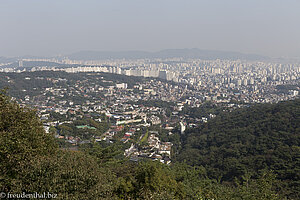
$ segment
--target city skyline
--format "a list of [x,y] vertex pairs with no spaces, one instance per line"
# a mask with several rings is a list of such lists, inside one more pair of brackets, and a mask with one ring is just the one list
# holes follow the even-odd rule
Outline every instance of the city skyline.
[[0,39],[0,56],[11,57],[28,55],[41,56],[54,56],[60,54],[68,54],[84,50],[99,51],[129,51],[138,50],[154,52],[164,49],[173,49],[194,48],[225,51],[230,51],[274,57],[299,57],[300,43],[298,37],[300,30],[298,26],[300,15],[296,10],[300,7],[300,2],[290,0],[283,2],[278,0],[272,1],[247,1],[241,2],[234,0],[224,2],[220,1],[192,1],[185,2],[177,0],[153,1],[142,1],[132,0],[124,2],[119,0],[107,1],[56,1],[38,1],[34,0],[22,1],[13,0],[7,1],[1,1],[0,14],[2,31]]

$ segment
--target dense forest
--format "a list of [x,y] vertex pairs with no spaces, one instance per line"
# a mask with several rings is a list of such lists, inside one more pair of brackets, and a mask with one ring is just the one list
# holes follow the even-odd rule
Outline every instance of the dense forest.
[[[51,134],[46,134],[39,119],[34,111],[10,101],[10,99],[3,90],[0,94],[0,191],[4,193],[39,193],[48,192],[57,194],[57,199],[208,199],[247,199],[251,200],[264,199],[298,199],[297,184],[299,173],[299,101],[281,103],[277,105],[262,105],[255,107],[222,114],[199,128],[190,130],[183,139],[184,144],[182,152],[176,157],[178,161],[171,165],[166,165],[159,162],[147,161],[133,162],[126,159],[117,143],[107,146],[94,143],[82,145],[77,151],[64,150],[59,148],[57,143]],[[278,181],[282,181],[282,190],[278,190]]]
[[300,125],[300,100],[283,102],[273,105],[269,104],[257,105],[249,108],[239,109],[232,112],[223,112],[215,118],[195,129],[188,130],[183,138],[183,149],[177,157],[177,161],[184,162],[193,166],[202,166],[207,170],[207,174],[209,178],[220,180],[221,182],[233,183],[236,179],[240,179],[245,176],[256,177],[264,170],[273,171],[276,176],[277,184],[277,188],[280,192],[296,199],[300,198]]

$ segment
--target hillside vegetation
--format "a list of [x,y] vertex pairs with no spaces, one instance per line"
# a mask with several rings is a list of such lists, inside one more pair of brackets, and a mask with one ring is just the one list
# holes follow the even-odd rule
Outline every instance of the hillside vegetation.
[[183,149],[177,157],[177,161],[185,162],[190,165],[195,166],[203,166],[207,171],[209,178],[220,180],[222,182],[233,182],[237,179],[247,176],[255,178],[264,170],[273,171],[277,178],[277,188],[280,192],[296,199],[300,198],[300,118],[300,100],[295,100],[272,105],[268,104],[258,105],[251,107],[230,112],[225,112],[196,129],[189,129],[183,139]]

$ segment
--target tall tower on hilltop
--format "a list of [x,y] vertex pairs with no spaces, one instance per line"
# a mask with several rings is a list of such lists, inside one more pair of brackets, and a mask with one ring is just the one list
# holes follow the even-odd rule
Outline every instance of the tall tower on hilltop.
[[23,67],[23,60],[19,60],[18,64],[19,68]]

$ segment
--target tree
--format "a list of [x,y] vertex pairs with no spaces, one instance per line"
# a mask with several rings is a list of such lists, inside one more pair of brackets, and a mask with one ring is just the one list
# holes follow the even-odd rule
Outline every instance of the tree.
[[58,199],[94,199],[99,198],[103,199],[111,197],[111,190],[112,176],[108,174],[109,172],[101,170],[94,158],[81,152],[76,152],[61,150],[58,147],[52,134],[45,133],[44,129],[35,112],[36,111],[21,107],[10,99],[2,89],[0,96],[0,192],[20,193],[24,192],[29,193],[37,192],[39,193],[48,192],[58,194]]
[[24,175],[32,165],[36,161],[43,159],[43,158],[56,153],[58,149],[53,136],[45,132],[41,123],[37,117],[35,111],[21,107],[14,102],[11,102],[9,97],[5,95],[7,91],[1,90],[0,95],[0,175],[0,191],[8,191],[12,189],[16,191],[21,191],[24,187],[23,183]]
[[169,198],[172,199],[177,198],[181,199],[184,197],[184,193],[181,189],[180,184],[177,184],[175,178],[172,174],[171,170],[166,166],[158,162],[154,162],[150,161],[151,162],[144,162],[140,163],[136,173],[136,180],[135,186],[137,197],[141,197],[148,198],[152,197],[158,199],[165,199]]

